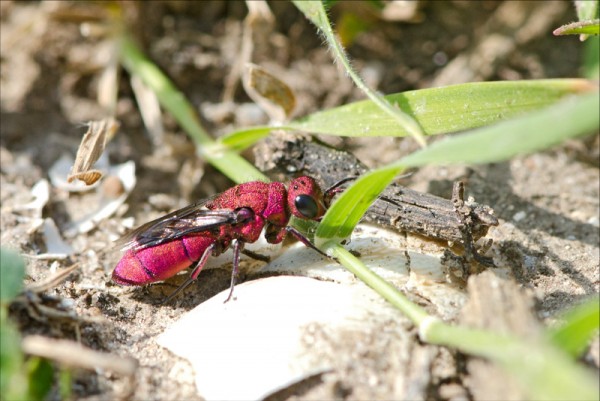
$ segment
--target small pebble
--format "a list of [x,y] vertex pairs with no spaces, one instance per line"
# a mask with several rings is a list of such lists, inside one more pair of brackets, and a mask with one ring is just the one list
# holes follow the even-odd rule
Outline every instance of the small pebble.
[[107,197],[111,199],[115,199],[122,195],[125,191],[124,185],[119,177],[114,175],[110,175],[105,178],[102,183],[102,193]]
[[523,211],[519,211],[514,215],[512,219],[517,222],[521,221],[526,218],[527,214]]

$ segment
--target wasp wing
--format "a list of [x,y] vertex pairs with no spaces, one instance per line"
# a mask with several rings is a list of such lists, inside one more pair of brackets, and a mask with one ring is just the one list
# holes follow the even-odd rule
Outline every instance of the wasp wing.
[[240,223],[239,216],[234,210],[228,209],[224,209],[210,210],[203,207],[207,202],[207,200],[195,203],[146,223],[125,235],[118,240],[116,244],[121,250],[136,249],[141,249],[155,246],[196,233],[215,230],[225,225],[231,225]]

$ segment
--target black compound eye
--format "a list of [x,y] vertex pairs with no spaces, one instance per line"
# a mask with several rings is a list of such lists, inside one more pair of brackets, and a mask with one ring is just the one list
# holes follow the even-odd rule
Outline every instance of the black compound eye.
[[318,207],[316,202],[311,196],[307,195],[297,195],[294,201],[294,205],[300,214],[309,219],[317,217],[318,211]]

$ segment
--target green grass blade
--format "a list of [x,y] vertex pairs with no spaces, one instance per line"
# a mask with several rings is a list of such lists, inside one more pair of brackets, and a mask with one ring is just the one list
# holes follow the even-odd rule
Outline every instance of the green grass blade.
[[422,146],[426,145],[421,127],[412,117],[390,103],[385,98],[369,88],[358,74],[354,71],[346,54],[333,31],[323,4],[321,0],[305,1],[294,0],[293,2],[300,11],[320,29],[324,36],[338,62],[345,68],[346,72],[351,78],[359,89],[361,89],[374,104],[397,124],[399,125]]
[[354,184],[344,191],[328,210],[318,227],[315,236],[315,244],[319,247],[325,242],[333,239],[340,240],[349,236],[364,214],[377,197],[402,169],[402,167],[396,167],[394,168],[384,168],[375,170],[361,176]]
[[600,37],[596,36],[588,38],[584,45],[584,50],[582,68],[582,75],[589,79],[594,79],[596,80],[600,79]]
[[20,333],[13,323],[8,317],[8,307],[3,304],[0,308],[0,399],[5,399],[22,400],[27,399],[26,395],[28,383],[25,374],[23,370],[24,358],[20,345],[21,341]]
[[256,126],[257,127],[252,127],[235,131],[228,134],[220,138],[218,142],[225,146],[226,146],[230,149],[239,152],[253,145],[260,140],[266,138],[270,132],[277,129],[292,130],[292,128],[286,127]]
[[589,371],[578,365],[566,354],[542,339],[530,342],[510,336],[464,327],[447,325],[439,321],[434,321],[434,323],[420,331],[422,340],[430,343],[454,347],[466,353],[487,358],[503,367],[505,371],[511,374],[521,385],[530,400],[598,400],[598,389],[597,380]]
[[600,125],[600,99],[598,92],[594,93],[568,98],[546,109],[487,127],[478,129],[437,142],[425,151],[416,152],[404,158],[395,165],[413,167],[429,164],[443,164],[488,163],[502,161],[514,156],[541,150],[549,148],[567,139],[594,132]]
[[376,292],[409,317],[417,326],[430,317],[425,310],[410,301],[392,285],[368,268],[358,259],[348,251],[333,240],[323,246],[323,250],[335,258],[357,277],[376,291]]
[[316,233],[317,243],[320,244],[332,238],[345,238],[349,236],[368,207],[402,169],[430,164],[441,165],[457,163],[481,163],[502,161],[517,155],[548,148],[569,138],[592,132],[600,127],[600,98],[596,92],[566,99],[551,107],[491,126],[478,129],[437,142],[426,149],[414,153],[394,163],[366,174],[359,179],[336,199],[325,215]]
[[600,327],[600,300],[597,296],[571,310],[564,315],[565,321],[562,325],[550,330],[550,337],[553,342],[574,357],[578,357],[585,350],[593,336],[597,334]]
[[184,130],[197,144],[198,153],[211,164],[231,179],[237,183],[253,180],[266,180],[268,179],[250,163],[232,151],[214,141],[202,127],[195,110],[185,97],[159,68],[149,60],[131,39],[124,33],[120,39],[120,55],[122,63],[131,75],[136,75],[150,88],[155,92],[162,106],[170,112]]
[[52,388],[54,376],[54,369],[51,363],[45,359],[37,357],[33,357],[27,360],[25,368],[27,372],[28,380],[28,385],[27,398],[31,400],[44,400]]
[[[459,84],[445,87],[404,92],[385,96],[389,102],[396,105],[416,120],[427,135],[455,132],[484,126],[528,112],[546,107],[569,95],[597,89],[597,84],[583,79],[557,79],[553,80],[512,81]],[[365,100],[310,115],[287,124],[291,127],[308,132],[352,137],[385,136],[407,136],[407,131],[371,101]]]
[[[546,80],[494,82],[462,84],[439,88],[419,90],[387,95],[386,99],[404,110],[418,121],[427,135],[455,132],[484,126],[551,105],[566,96],[593,89],[595,84],[590,81],[581,79],[556,79]],[[291,131],[297,130],[328,135],[347,136],[404,136],[408,133],[392,118],[368,99],[320,112],[295,120],[282,127],[253,127],[235,131],[221,138],[220,142],[234,150],[240,151],[266,137],[274,129]]]
[[568,24],[564,25],[554,30],[553,34],[557,36],[568,35],[600,35],[600,22],[599,18],[594,20],[581,21]]
[[2,304],[7,303],[10,301],[20,293],[23,287],[23,282],[25,275],[25,264],[21,256],[16,251],[3,247],[0,250],[0,301]]

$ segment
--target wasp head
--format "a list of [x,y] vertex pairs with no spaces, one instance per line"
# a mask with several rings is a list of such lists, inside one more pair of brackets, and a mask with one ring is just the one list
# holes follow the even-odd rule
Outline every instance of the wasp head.
[[317,183],[313,178],[306,176],[302,176],[291,181],[288,188],[287,201],[291,214],[298,218],[314,220],[319,220],[324,214],[326,209],[323,203],[323,195],[321,189]]

